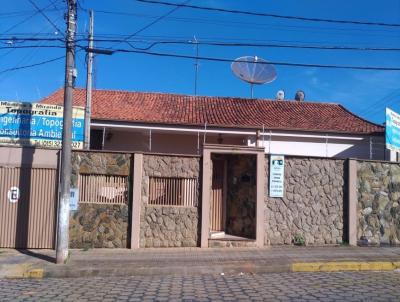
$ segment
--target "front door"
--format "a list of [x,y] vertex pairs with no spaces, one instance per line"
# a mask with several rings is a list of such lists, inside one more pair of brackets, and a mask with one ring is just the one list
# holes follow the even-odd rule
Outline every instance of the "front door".
[[225,172],[226,168],[225,160],[213,160],[212,186],[211,195],[210,221],[210,231],[225,231],[225,205],[224,201],[225,197]]

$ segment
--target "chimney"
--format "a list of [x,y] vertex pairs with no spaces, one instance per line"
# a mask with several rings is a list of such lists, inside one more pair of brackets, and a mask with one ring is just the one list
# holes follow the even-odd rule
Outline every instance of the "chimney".
[[305,97],[305,95],[304,91],[300,90],[298,90],[295,95],[295,100],[298,101],[304,101]]
[[285,96],[285,94],[283,90],[279,90],[276,95],[276,100],[283,101]]

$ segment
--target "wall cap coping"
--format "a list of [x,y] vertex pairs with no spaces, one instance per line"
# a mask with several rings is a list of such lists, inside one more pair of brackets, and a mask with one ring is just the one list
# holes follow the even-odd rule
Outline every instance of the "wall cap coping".
[[400,162],[396,161],[379,160],[365,159],[359,159],[353,158],[349,158],[349,160],[354,160],[358,162],[370,162],[375,163],[392,164],[400,164]]
[[263,147],[242,146],[240,145],[232,145],[214,144],[204,144],[203,146],[203,150],[212,151],[210,152],[216,151],[214,152],[223,151],[240,151],[258,153],[265,153],[265,148]]
[[141,152],[141,154],[146,155],[160,156],[164,156],[177,157],[177,156],[182,157],[201,158],[203,156],[199,155],[186,154],[172,153],[167,153],[149,152]]

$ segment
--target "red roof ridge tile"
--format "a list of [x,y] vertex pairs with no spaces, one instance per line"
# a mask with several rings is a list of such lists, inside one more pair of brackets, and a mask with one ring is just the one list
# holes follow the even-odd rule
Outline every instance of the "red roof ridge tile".
[[[223,96],[201,95],[194,95],[188,94],[167,92],[149,91],[140,91],[119,89],[97,88],[92,91],[108,92],[113,93],[143,94],[164,95],[181,97],[190,98],[194,98],[223,99],[238,100],[259,101],[282,102],[300,103],[309,104],[334,105],[341,106],[341,103],[319,101],[313,100],[299,101],[292,99],[285,99],[281,101],[275,99],[267,98],[252,98],[237,96]],[[83,87],[77,87],[73,89],[75,90],[85,91],[87,89]],[[59,88],[56,92],[65,89],[63,88]]]
[[360,116],[354,113],[348,109],[343,105],[342,104],[338,104],[342,109],[346,111],[350,114],[359,119],[365,122],[375,125],[375,126],[385,128],[385,126],[381,124],[376,123],[368,120],[367,119]]

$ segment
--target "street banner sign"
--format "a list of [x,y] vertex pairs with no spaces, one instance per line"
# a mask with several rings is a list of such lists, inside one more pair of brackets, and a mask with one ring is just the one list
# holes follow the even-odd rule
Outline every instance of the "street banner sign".
[[398,152],[400,152],[400,114],[399,114],[388,108],[386,108],[386,128],[385,132],[386,142],[386,148],[393,151]]
[[269,189],[269,196],[272,197],[284,197],[284,169],[285,159],[283,155],[270,155],[270,166]]
[[[0,101],[0,145],[32,146],[46,148],[53,148],[60,149],[62,144],[63,110],[63,106],[55,105],[50,105],[39,103],[32,103],[14,102]],[[84,131],[84,107],[73,107],[72,136],[72,149],[83,149]]]

